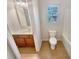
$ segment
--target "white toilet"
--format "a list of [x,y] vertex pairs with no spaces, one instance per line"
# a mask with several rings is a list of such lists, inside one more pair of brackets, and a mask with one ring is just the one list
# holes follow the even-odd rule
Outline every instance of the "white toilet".
[[51,49],[55,49],[55,47],[57,43],[56,35],[56,31],[51,31],[50,29],[49,33],[49,37],[50,35],[49,41],[51,48]]

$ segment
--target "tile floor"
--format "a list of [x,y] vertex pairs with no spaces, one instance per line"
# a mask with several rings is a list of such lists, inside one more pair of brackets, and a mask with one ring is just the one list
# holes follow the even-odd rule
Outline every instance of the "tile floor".
[[41,49],[38,53],[36,51],[35,53],[35,48],[30,48],[32,47],[26,48],[19,48],[21,54],[23,59],[70,59],[64,47],[62,42],[60,41],[59,40],[56,46],[56,49],[55,50],[51,50],[50,46],[48,42],[43,42]]

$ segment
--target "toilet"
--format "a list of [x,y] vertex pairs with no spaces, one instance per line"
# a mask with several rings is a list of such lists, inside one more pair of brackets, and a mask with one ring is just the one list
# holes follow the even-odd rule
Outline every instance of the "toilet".
[[52,50],[54,50],[57,43],[56,35],[56,31],[51,31],[50,29],[49,34],[49,42]]

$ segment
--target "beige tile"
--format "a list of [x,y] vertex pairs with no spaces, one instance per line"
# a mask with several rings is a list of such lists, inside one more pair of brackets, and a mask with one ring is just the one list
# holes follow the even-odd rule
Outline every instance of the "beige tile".
[[41,49],[39,52],[40,53],[36,53],[35,51],[35,48],[30,47],[28,48],[19,48],[20,51],[23,58],[24,59],[70,59],[61,41],[58,41],[57,45],[55,50],[51,50],[49,43],[50,42],[43,42]]

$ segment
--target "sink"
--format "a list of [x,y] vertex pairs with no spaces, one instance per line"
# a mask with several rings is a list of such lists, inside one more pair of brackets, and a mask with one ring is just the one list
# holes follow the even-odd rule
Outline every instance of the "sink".
[[13,34],[17,35],[18,33],[18,35],[27,34],[33,34],[32,29],[30,28],[26,29],[24,29],[16,31],[11,34]]

